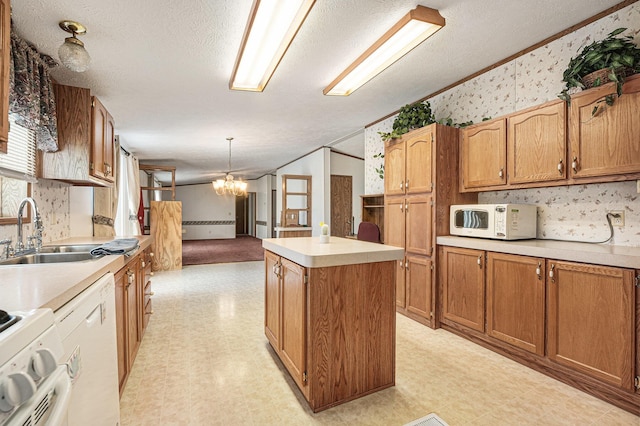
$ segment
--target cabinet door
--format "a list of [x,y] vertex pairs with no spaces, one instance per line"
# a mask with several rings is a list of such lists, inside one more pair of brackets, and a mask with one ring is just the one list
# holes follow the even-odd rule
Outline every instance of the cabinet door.
[[115,274],[115,298],[116,320],[117,352],[119,388],[121,394],[129,371],[129,364],[127,358],[128,351],[127,348],[126,314],[126,287],[128,282],[127,268],[123,268]]
[[566,178],[566,102],[558,100],[543,105],[508,117],[507,147],[508,157],[508,180],[510,184],[516,184],[536,182],[561,180]]
[[405,248],[405,198],[396,198],[394,199],[385,199],[385,244]]
[[406,260],[406,278],[407,300],[406,307],[407,311],[417,314],[427,319],[431,318],[432,280],[432,261],[428,258],[423,256],[407,255]]
[[403,137],[406,147],[406,167],[405,190],[407,194],[412,194],[428,192],[432,192],[432,166],[433,134],[431,130],[427,131],[424,129],[432,129],[433,126],[426,128],[417,130],[407,134]]
[[405,308],[406,304],[406,289],[405,274],[407,265],[406,264],[406,258],[397,261],[396,264],[397,265],[395,286],[396,286],[396,306],[398,307]]
[[484,331],[485,294],[484,277],[484,251],[448,247],[444,247],[441,262],[441,272],[443,276],[443,298],[442,302],[443,320],[451,321],[481,332]]
[[506,184],[506,119],[498,119],[467,127],[462,130],[461,147],[461,188],[466,189],[502,186]]
[[405,180],[405,143],[400,139],[387,141],[385,144],[385,177],[384,181],[385,191],[385,195],[403,195],[405,192],[404,186]]
[[487,295],[486,299],[487,307],[487,334],[495,338],[544,357],[545,295],[545,260],[536,258],[488,252],[486,275]]
[[405,239],[407,252],[422,255],[431,255],[433,250],[432,233],[433,228],[432,219],[432,197],[412,197],[406,199],[405,206],[406,224],[405,228],[406,235]]
[[548,261],[548,355],[551,360],[573,368],[603,381],[628,390],[633,390],[635,314],[634,271],[625,269],[554,261]]
[[[140,328],[138,299],[137,276],[136,272],[137,266],[131,264],[127,269],[125,281],[126,317],[127,339],[127,355],[128,369],[130,370],[133,364],[140,342]],[[132,263],[138,263],[134,261]]]
[[279,306],[280,300],[279,256],[269,251],[265,251],[265,334],[274,349],[277,351],[279,347],[280,325],[280,310]]
[[[640,120],[638,120],[638,111],[640,111],[640,76],[627,79],[622,96],[618,98],[612,106],[607,106],[603,103],[597,103],[605,96],[615,92],[615,87],[613,83],[604,85],[572,96],[570,107],[570,160],[576,166],[572,168],[571,176],[575,178],[612,175],[640,172]],[[603,106],[602,110],[593,117],[592,110],[596,105]]]
[[107,117],[107,112],[105,108],[102,104],[96,97],[92,97],[92,122],[90,170],[90,174],[95,177],[102,179],[105,179],[105,166],[104,151]]
[[307,293],[304,279],[306,271],[303,267],[281,257],[281,277],[282,281],[281,294],[281,322],[280,351],[281,359],[294,379],[301,388],[306,386],[305,374],[306,370],[306,340],[307,332],[306,307]]
[[0,153],[7,153],[9,124],[8,119],[8,112],[10,59],[10,16],[11,12],[9,0],[0,0],[0,92]]
[[105,171],[105,180],[111,182],[115,182],[115,160],[114,155],[115,133],[115,123],[113,118],[107,111],[107,118],[105,126],[105,136],[103,154]]

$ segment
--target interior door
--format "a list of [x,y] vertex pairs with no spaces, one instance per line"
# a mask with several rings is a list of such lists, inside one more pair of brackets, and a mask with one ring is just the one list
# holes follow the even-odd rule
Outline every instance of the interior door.
[[235,220],[236,226],[236,235],[247,235],[247,196],[236,196],[235,200],[236,202]]
[[352,233],[352,220],[353,222],[352,205],[353,201],[352,194],[352,176],[331,175],[331,219],[330,223],[331,235],[340,237],[344,237]]

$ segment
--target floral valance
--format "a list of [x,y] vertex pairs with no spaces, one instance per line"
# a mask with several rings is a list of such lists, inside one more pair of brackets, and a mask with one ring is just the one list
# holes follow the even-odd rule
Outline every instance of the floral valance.
[[35,132],[37,148],[43,151],[49,152],[58,151],[57,132],[56,109],[53,87],[49,72],[50,67],[57,66],[56,62],[49,56],[40,54],[35,47],[19,37],[12,26],[11,31],[11,48],[9,102],[9,112],[18,124]]

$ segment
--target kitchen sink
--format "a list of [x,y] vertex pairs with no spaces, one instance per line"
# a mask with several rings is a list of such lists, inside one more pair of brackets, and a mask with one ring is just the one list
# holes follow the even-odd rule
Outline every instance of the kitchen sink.
[[103,256],[92,256],[89,251],[84,251],[80,252],[46,252],[34,253],[8,258],[9,259],[0,260],[0,265],[11,265],[34,264],[60,263],[69,262],[74,262],[97,259]]
[[89,253],[93,249],[100,246],[100,244],[77,244],[75,245],[50,245],[44,246],[40,249],[40,253]]

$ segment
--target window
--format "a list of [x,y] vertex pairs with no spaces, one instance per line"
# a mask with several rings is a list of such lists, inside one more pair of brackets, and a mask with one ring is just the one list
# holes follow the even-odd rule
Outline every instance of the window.
[[36,182],[35,173],[36,175],[36,155],[35,132],[19,125],[10,117],[10,128],[8,138],[8,149],[6,154],[0,154],[0,176],[23,180],[30,182]]

